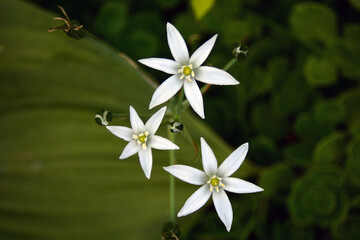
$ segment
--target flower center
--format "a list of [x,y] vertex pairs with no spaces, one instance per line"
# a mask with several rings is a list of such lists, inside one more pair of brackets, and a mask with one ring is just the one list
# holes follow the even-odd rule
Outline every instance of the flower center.
[[187,66],[187,68],[186,66],[183,70],[183,74],[188,75],[190,75],[192,71],[192,69],[191,68]]
[[145,133],[141,133],[137,135],[135,134],[133,135],[133,139],[137,140],[137,144],[140,145],[141,145],[142,149],[146,150],[147,146],[146,141],[147,143],[147,139],[149,135],[149,132],[147,131],[143,132]]
[[193,68],[193,64],[185,65],[181,67],[178,71],[178,72],[182,74],[181,75],[180,79],[182,79],[187,78],[185,79],[189,81],[189,82],[193,80],[191,79],[195,77],[195,74],[192,68]]
[[219,185],[220,180],[217,178],[213,178],[212,180],[211,178],[210,184],[215,187]]
[[139,136],[138,139],[141,143],[145,143],[146,141],[147,140],[145,135],[141,135],[143,136]]
[[215,189],[218,193],[219,191],[219,187],[225,187],[225,185],[221,182],[222,178],[218,177],[215,174],[211,179],[206,182],[208,183],[210,187],[210,191],[212,192],[215,187]]

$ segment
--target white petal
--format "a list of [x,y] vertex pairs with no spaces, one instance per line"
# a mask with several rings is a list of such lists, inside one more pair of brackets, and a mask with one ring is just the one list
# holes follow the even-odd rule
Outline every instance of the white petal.
[[170,50],[176,62],[181,63],[179,64],[184,65],[188,64],[189,59],[189,55],[187,47],[185,42],[179,31],[171,24],[167,22],[167,37]]
[[205,119],[204,112],[203,100],[201,92],[196,82],[196,81],[193,80],[189,82],[190,81],[185,80],[184,86],[184,90],[186,97],[194,111],[202,118]]
[[150,103],[149,108],[150,109],[165,102],[171,98],[173,96],[180,90],[182,86],[184,81],[180,80],[180,76],[178,75],[173,75],[164,81],[155,91],[153,95]]
[[193,64],[193,68],[196,68],[200,66],[207,58],[211,51],[213,47],[215,42],[218,35],[217,34],[215,35],[201,46],[194,52],[190,58],[189,63],[192,64]]
[[138,153],[141,166],[144,172],[146,177],[149,179],[151,174],[152,164],[153,164],[151,148],[149,147],[145,150],[141,149]]
[[118,137],[122,139],[127,141],[131,141],[134,133],[132,129],[127,127],[119,126],[107,126],[106,128],[113,134]]
[[263,191],[264,189],[261,188],[254,184],[238,178],[228,177],[229,178],[224,178],[222,179],[222,183],[224,183],[225,187],[223,188],[227,191],[235,193],[251,193]]
[[130,108],[130,120],[133,131],[137,134],[138,134],[145,131],[145,126],[143,122],[140,118],[135,110],[131,105]]
[[171,165],[173,166],[164,167],[164,171],[165,170],[177,178],[188,183],[196,185],[201,185],[205,184],[207,180],[207,176],[204,172],[192,167],[184,165]]
[[209,184],[205,184],[192,194],[187,200],[182,208],[177,215],[179,217],[185,216],[194,212],[203,206],[208,200],[210,198],[211,192],[208,185]]
[[213,194],[213,200],[215,208],[219,217],[226,227],[226,228],[228,232],[230,231],[233,219],[233,214],[232,207],[230,201],[228,197],[223,189],[219,189],[221,190],[218,192],[214,191]]
[[155,134],[159,127],[163,119],[164,115],[166,111],[166,107],[164,107],[162,108],[154,114],[151,117],[146,123],[145,126],[147,130],[150,134]]
[[173,60],[161,58],[145,58],[147,59],[143,59],[137,60],[141,63],[145,65],[154,69],[162,71],[169,74],[176,74],[181,67],[181,65]]
[[135,142],[137,141],[133,140],[129,142],[124,149],[120,157],[120,159],[124,159],[129,157],[133,155],[138,152],[139,152],[140,148],[140,146]]
[[217,171],[217,161],[215,156],[212,150],[205,140],[201,137],[201,143],[202,161],[204,170],[206,174],[210,177],[212,177]]
[[244,160],[248,151],[248,143],[244,143],[228,156],[220,166],[218,170],[217,174],[222,177],[227,177],[233,174],[240,166]]
[[195,79],[205,83],[217,85],[235,85],[239,84],[239,82],[227,72],[217,68],[208,66],[201,66],[194,70],[195,72]]
[[178,150],[179,148],[178,146],[169,140],[160,136],[155,135],[151,135],[150,137],[149,135],[148,147],[149,145],[152,149],[153,148],[160,150]]

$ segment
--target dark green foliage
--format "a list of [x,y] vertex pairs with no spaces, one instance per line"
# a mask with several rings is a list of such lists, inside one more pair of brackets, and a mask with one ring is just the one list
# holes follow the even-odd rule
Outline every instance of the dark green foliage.
[[[89,30],[135,60],[148,57],[172,58],[166,40],[166,22],[171,22],[180,30],[188,45],[190,53],[215,34],[219,35],[213,50],[205,63],[221,68],[233,57],[234,42],[248,46],[247,58],[236,63],[229,71],[241,84],[237,86],[212,86],[204,96],[205,121],[233,147],[249,141],[249,155],[237,174],[248,176],[245,180],[253,182],[265,189],[264,193],[245,195],[229,194],[234,212],[232,231],[227,233],[210,203],[194,214],[178,219],[184,240],[285,239],[319,239],[352,240],[359,239],[360,185],[360,47],[359,0],[325,0],[319,1],[285,0],[263,1],[256,0],[226,1],[217,0],[212,8],[200,19],[195,18],[190,1],[168,0],[104,0],[73,1],[65,0],[60,2],[69,15]],[[95,125],[91,119],[95,111],[103,107],[126,111],[129,104],[146,109],[153,90],[146,88],[134,69],[126,64],[115,65],[113,59],[87,43],[64,38],[59,32],[46,34],[46,30],[54,24],[50,16],[58,16],[58,1],[32,0],[57,13],[52,15],[32,10],[32,14],[42,16],[41,20],[17,10],[10,14],[8,8],[3,7],[0,47],[1,101],[3,110],[0,167],[0,239],[50,239],[53,235],[60,239],[120,239],[155,239],[163,222],[167,220],[167,177],[159,166],[166,164],[166,153],[159,153],[157,167],[156,189],[132,176],[136,159],[121,168],[113,154],[113,148],[120,149],[118,141],[111,142],[101,127]],[[188,151],[181,160],[188,161],[196,155],[185,139],[196,140],[205,134],[219,144],[215,154],[225,159],[227,149],[208,128],[189,117],[184,123],[182,146]],[[194,188],[180,184],[178,210]],[[159,83],[168,78],[167,74],[144,67]],[[131,205],[123,206],[125,193],[124,184],[130,192]],[[48,170],[41,175],[36,174],[43,167]],[[57,113],[47,113],[53,106],[57,109]],[[132,181],[122,182],[124,176]],[[38,140],[33,140],[33,135],[39,135]],[[143,176],[139,170],[134,176]],[[25,17],[30,20],[23,26]],[[11,42],[17,47],[7,47]],[[134,188],[141,186],[141,193]],[[164,231],[166,236],[171,238],[168,231]],[[188,135],[195,131],[196,137]]]
[[341,223],[346,218],[348,209],[346,194],[343,189],[344,183],[344,176],[338,168],[332,168],[326,167],[312,170],[304,176],[298,179],[294,185],[289,196],[288,206],[290,214],[294,222],[300,225],[307,226],[314,224],[323,227],[335,226],[337,224]]

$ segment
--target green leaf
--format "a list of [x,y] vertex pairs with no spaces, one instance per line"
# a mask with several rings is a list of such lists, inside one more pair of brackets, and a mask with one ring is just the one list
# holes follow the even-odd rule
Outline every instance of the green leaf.
[[270,104],[259,104],[255,106],[254,105],[252,112],[252,122],[254,123],[256,128],[258,132],[274,139],[279,139],[285,136],[289,128],[288,123],[285,118],[280,116],[273,111],[269,105]]
[[328,164],[340,162],[344,157],[344,150],[346,141],[345,134],[341,132],[334,132],[329,135],[325,137],[319,142],[317,144],[314,150],[314,156],[313,158],[316,163],[324,164]]
[[290,15],[289,22],[295,35],[299,38],[306,41],[317,40],[315,41],[325,42],[333,38],[337,35],[337,17],[333,10],[324,4],[312,2],[302,2],[295,5]]
[[196,19],[201,20],[211,9],[214,5],[215,4],[215,0],[191,0],[191,6],[195,15]]
[[337,77],[335,67],[331,62],[326,59],[313,56],[309,56],[306,60],[304,66],[304,71],[305,77],[309,85],[315,87],[322,87],[332,85],[337,82]]
[[251,147],[248,154],[250,159],[255,163],[259,165],[269,165],[273,162],[277,162],[280,157],[280,152],[279,152],[275,143],[270,137],[260,135],[255,138],[251,141]]
[[315,229],[310,227],[304,228],[306,227],[301,227],[297,226],[293,223],[291,221],[287,221],[283,222],[276,221],[275,224],[273,232],[274,238],[276,240],[286,240],[290,239],[295,240],[302,240],[306,239],[307,240],[311,240],[316,239],[315,236]]
[[[156,110],[148,111],[148,104],[154,91],[154,84],[124,58],[113,52],[104,51],[104,47],[84,39],[78,40],[70,39],[61,31],[48,33],[47,29],[53,25],[53,13],[45,12],[25,2],[15,1],[0,1],[0,33],[3,50],[0,54],[0,106],[1,112],[0,123],[1,127],[0,144],[0,230],[2,239],[125,239],[130,240],[159,239],[162,225],[169,220],[168,175],[161,167],[168,165],[168,151],[153,151],[154,162],[151,179],[147,180],[143,173],[136,155],[122,161],[118,159],[126,143],[95,123],[94,116],[99,109],[105,108],[113,112],[128,113],[130,104],[140,113],[153,114]],[[196,117],[186,113],[182,119],[197,142],[202,135],[212,148],[220,161],[226,158],[231,151],[230,147]],[[178,137],[177,143],[182,150],[176,151],[178,162],[200,167],[200,161],[191,161],[194,157],[192,148],[182,137]],[[194,190],[194,186],[178,181],[176,209],[179,209]],[[166,137],[166,128],[159,128],[158,134]],[[247,173],[247,164],[242,166],[241,174]],[[129,125],[129,121],[122,121],[122,125]],[[193,216],[188,216],[186,221],[190,221]],[[180,219],[179,224],[182,225],[184,220]]]
[[331,123],[335,125],[345,120],[345,109],[343,105],[342,105],[340,101],[332,100],[326,100],[328,101],[321,100],[316,103],[314,107],[314,116],[317,120]]
[[336,39],[330,42],[327,47],[330,58],[331,56],[331,61],[337,64],[340,68],[344,76],[351,80],[360,80],[360,71],[358,65],[360,58],[359,54],[357,54],[360,50],[360,24],[356,23],[347,24],[344,28],[344,34],[343,32],[344,37]]
[[288,166],[284,164],[279,164],[270,167],[261,172],[260,180],[259,181],[259,185],[264,189],[266,189],[263,194],[271,198],[274,198],[279,200],[283,200],[291,186],[294,176],[292,169]]
[[360,0],[349,0],[350,4],[359,11],[360,11]]
[[349,177],[353,184],[357,185],[355,186],[360,186],[360,160],[359,162],[360,156],[360,135],[357,136],[359,137],[356,137],[352,138],[350,142],[347,144],[346,149],[347,162],[346,163],[346,169],[349,175]]
[[295,164],[297,166],[307,167],[311,161],[312,159],[312,149],[313,147],[308,144],[301,142],[295,144],[289,145],[284,149],[285,159],[291,163],[291,164]]
[[295,223],[304,226],[315,224],[325,227],[333,226],[343,221],[346,217],[349,208],[345,192],[343,191],[344,178],[341,172],[338,168],[327,166],[323,166],[320,168],[313,169],[313,170],[297,180],[292,187],[288,202],[288,207],[291,217]]
[[326,122],[318,120],[311,114],[309,113],[303,113],[299,115],[298,115],[295,122],[295,130],[296,134],[302,138],[307,143],[315,143],[319,141],[319,140],[331,132],[334,128],[333,124]]
[[109,39],[114,38],[119,36],[121,32],[125,27],[127,23],[128,7],[124,2],[112,1],[107,1],[102,4],[98,14],[95,19],[94,23],[95,29],[105,37]]
[[347,124],[351,131],[353,131],[357,127],[360,120],[360,110],[359,106],[360,98],[360,88],[354,88],[356,89],[351,89],[347,91],[341,93],[340,97],[338,98],[340,103],[344,106],[345,110],[345,119]]
[[312,90],[306,82],[301,76],[295,74],[287,79],[284,79],[280,86],[273,96],[271,101],[272,105],[277,112],[283,115],[288,115],[296,113],[306,108],[307,104],[308,104],[312,97]]

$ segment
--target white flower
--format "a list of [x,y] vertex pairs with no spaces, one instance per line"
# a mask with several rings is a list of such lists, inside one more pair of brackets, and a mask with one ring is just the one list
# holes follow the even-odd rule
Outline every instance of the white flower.
[[240,83],[238,81],[225,71],[209,66],[200,66],[206,59],[210,53],[217,37],[217,34],[207,41],[194,52],[190,58],[186,44],[183,38],[177,29],[171,24],[167,22],[167,37],[170,50],[175,60],[160,58],[154,58],[140,59],[139,62],[147,66],[173,75],[166,80],[157,88],[152,97],[149,107],[150,109],[167,101],[173,96],[184,86],[184,92],[191,106],[200,117],[205,118],[204,113],[204,109],[202,95],[195,79],[205,83],[219,85],[235,85]]
[[126,127],[122,126],[107,126],[106,128],[112,133],[116,136],[129,142],[124,149],[119,159],[124,159],[138,153],[139,158],[141,166],[147,178],[150,178],[152,166],[152,153],[151,148],[162,150],[175,150],[179,149],[179,147],[167,139],[156,135],[154,135],[162,121],[163,118],[166,111],[166,107],[162,108],[157,112],[144,124],[133,107],[130,105],[130,116],[131,128]]
[[194,212],[203,206],[207,202],[212,194],[214,205],[218,215],[223,223],[225,224],[227,231],[230,231],[233,218],[233,213],[231,204],[224,190],[235,193],[250,193],[263,191],[263,189],[251,183],[238,178],[230,177],[240,166],[244,160],[248,150],[248,143],[243,144],[224,160],[224,162],[218,167],[217,161],[213,152],[209,146],[203,138],[201,138],[202,164],[203,163],[204,172],[192,167],[183,165],[173,165],[168,167],[164,167],[164,169],[179,179],[194,185],[203,185],[197,191],[190,196],[178,214],[178,217],[184,216]]

